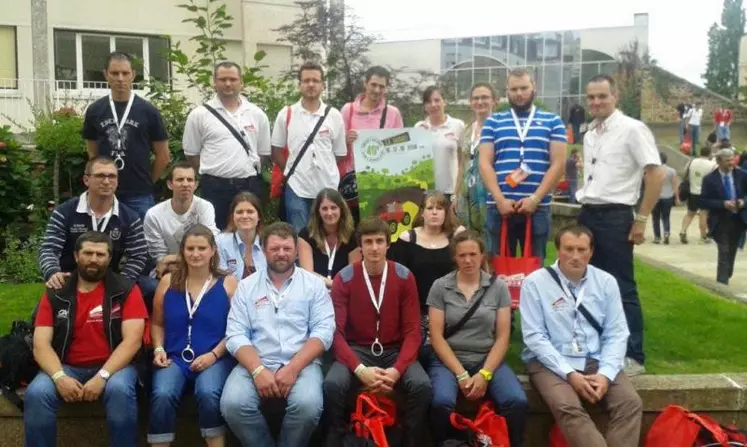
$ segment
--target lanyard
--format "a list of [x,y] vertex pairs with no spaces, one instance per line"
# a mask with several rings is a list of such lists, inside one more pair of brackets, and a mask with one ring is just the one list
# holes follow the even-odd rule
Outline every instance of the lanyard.
[[481,129],[476,126],[477,122],[474,122],[472,126],[472,136],[470,148],[470,157],[473,158],[475,154],[480,143],[480,133]]
[[[284,301],[287,296],[290,292],[291,287],[290,282],[286,285],[284,290],[282,293],[277,290],[268,275],[267,280],[268,291],[277,312],[278,309],[281,302]],[[288,280],[292,282],[292,277]]]
[[100,227],[99,225],[99,221],[96,217],[95,213],[89,207],[89,211],[91,218],[92,231],[97,232],[104,232],[108,224],[113,213],[113,208],[108,211],[102,218]]
[[191,345],[192,325],[193,318],[204,296],[208,290],[212,279],[212,275],[209,275],[206,281],[201,289],[197,298],[193,303],[191,299],[185,280],[185,302],[188,313],[187,340],[186,346],[181,354],[182,359],[187,363],[191,363],[196,357]]
[[380,321],[380,309],[383,301],[388,269],[388,262],[385,264],[382,275],[378,297],[378,302],[377,300],[367,271],[365,267],[365,261],[362,262],[362,266],[364,277],[369,294],[369,296],[377,312],[376,329],[376,334],[375,339],[371,346],[371,352],[374,356],[378,357],[382,355],[384,351],[384,348],[379,339]]
[[327,278],[332,279],[332,275],[331,274],[339,243],[336,243],[333,249],[330,254],[330,247],[325,237],[324,241],[326,253],[328,257],[327,272]]
[[520,162],[523,162],[524,158],[524,143],[526,138],[536,111],[536,107],[533,105],[530,110],[530,113],[524,126],[521,126],[517,115],[513,108],[510,109],[516,130],[521,143],[520,148]]
[[110,92],[109,98],[109,102],[114,121],[117,128],[117,133],[118,137],[117,142],[117,150],[122,150],[122,143],[121,145],[122,138],[122,134],[121,132],[123,127],[126,122],[131,110],[134,100],[135,96],[134,91],[131,91],[129,99],[121,120],[119,120],[111,93]]

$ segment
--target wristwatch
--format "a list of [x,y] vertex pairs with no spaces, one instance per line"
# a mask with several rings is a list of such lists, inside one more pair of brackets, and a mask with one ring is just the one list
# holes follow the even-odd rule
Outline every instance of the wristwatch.
[[106,381],[108,381],[111,376],[111,374],[103,368],[98,371],[98,375],[103,379]]
[[487,382],[491,381],[493,377],[493,373],[485,369],[481,369],[479,372]]

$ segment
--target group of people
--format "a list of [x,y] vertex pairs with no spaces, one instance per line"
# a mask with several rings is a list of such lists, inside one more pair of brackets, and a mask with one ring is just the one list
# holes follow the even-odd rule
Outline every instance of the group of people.
[[[692,156],[698,157],[698,147],[700,143],[701,125],[703,114],[702,102],[697,101],[693,104],[689,103],[681,103],[677,105],[677,110],[680,126],[679,132],[680,138],[680,144],[682,144],[686,136],[690,136],[692,147]],[[733,113],[729,108],[722,106],[715,111],[713,118],[713,134],[717,141],[728,140],[731,138],[730,126],[733,120]]]
[[[426,424],[438,443],[451,437],[448,418],[459,397],[471,400],[490,398],[507,421],[512,446],[521,446],[527,418],[527,403],[523,388],[505,361],[511,326],[511,301],[507,284],[485,269],[485,260],[498,252],[500,228],[506,228],[511,252],[531,242],[533,255],[544,259],[550,232],[549,202],[566,165],[566,129],[560,117],[534,106],[535,84],[529,71],[513,69],[507,79],[508,111],[493,114],[498,97],[492,85],[475,84],[469,98],[475,118],[470,127],[445,113],[446,102],[437,86],[426,90],[422,99],[427,118],[416,125],[434,132],[434,163],[437,191],[426,193],[414,226],[390,247],[389,226],[376,216],[359,220],[341,191],[339,163],[344,164],[359,129],[403,126],[399,110],[385,102],[389,73],[377,66],[366,72],[364,93],[340,112],[320,101],[325,75],[320,66],[305,63],[298,72],[301,101],[280,111],[271,133],[265,113],[241,95],[241,68],[226,61],[215,69],[216,98],[190,112],[184,135],[185,162],[173,164],[167,176],[172,198],[152,207],[136,189],[162,175],[164,134],[157,110],[131,92],[134,73],[129,56],[113,52],[104,72],[113,90],[101,107],[88,108],[84,133],[91,157],[85,169],[86,192],[58,206],[49,222],[39,259],[48,286],[37,310],[34,349],[41,371],[26,390],[26,445],[55,445],[55,414],[61,402],[104,400],[112,445],[135,446],[137,433],[136,370],[144,337],[153,347],[148,440],[153,446],[173,443],[176,411],[184,391],[193,390],[198,404],[199,426],[208,446],[223,446],[228,427],[244,445],[274,445],[263,410],[269,400],[283,400],[285,409],[278,445],[306,446],[324,414],[326,445],[341,445],[351,396],[357,390],[402,394],[404,445],[422,444]],[[531,382],[547,403],[570,445],[637,445],[642,405],[627,377],[644,372],[643,319],[633,272],[633,246],[643,242],[645,225],[659,197],[665,173],[650,130],[618,110],[615,79],[600,74],[587,83],[588,106],[593,118],[584,137],[583,168],[585,183],[575,196],[582,206],[578,224],[561,230],[555,238],[559,261],[526,277],[520,300],[524,354]],[[284,222],[266,223],[260,197],[265,197],[259,171],[270,159],[284,170]],[[605,439],[582,408],[582,401],[604,404],[611,416]],[[146,172],[140,152],[157,154]],[[204,198],[194,195],[200,178]],[[323,358],[334,360],[325,375]],[[727,209],[744,205],[738,198]]]

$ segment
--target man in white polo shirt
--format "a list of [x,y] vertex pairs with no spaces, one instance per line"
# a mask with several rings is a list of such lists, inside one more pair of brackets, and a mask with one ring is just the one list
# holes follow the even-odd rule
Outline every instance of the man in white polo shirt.
[[[617,281],[630,334],[625,361],[625,370],[630,376],[644,372],[643,329],[643,315],[634,277],[633,256],[634,245],[643,243],[647,219],[658,200],[664,177],[659,154],[652,133],[642,122],[626,116],[616,108],[617,90],[614,79],[607,75],[599,75],[592,78],[587,85],[587,98],[594,120],[585,136],[583,149],[585,184],[577,193],[577,201],[583,205],[577,221],[592,231],[595,243],[591,264],[613,275]],[[638,199],[645,172],[644,194],[637,213],[634,208]]]
[[226,227],[230,202],[237,193],[244,191],[251,192],[260,198],[264,196],[264,187],[260,176],[261,170],[261,155],[270,155],[270,130],[268,116],[258,107],[241,95],[243,86],[241,69],[235,62],[221,62],[216,66],[214,74],[214,84],[216,96],[205,104],[194,109],[188,116],[183,136],[183,149],[187,159],[201,175],[201,195],[214,206],[216,223],[221,230]]
[[688,131],[690,132],[692,143],[692,156],[697,157],[698,152],[697,152],[699,140],[700,128],[703,112],[702,107],[702,103],[696,102],[694,107],[693,107],[686,112],[685,117],[687,121]]
[[[324,71],[318,64],[306,62],[301,66],[298,73],[299,87],[302,97],[300,101],[293,105],[284,107],[278,114],[272,133],[272,159],[283,171],[285,178],[284,202],[287,221],[297,233],[307,225],[312,201],[321,190],[327,188],[337,189],[340,178],[337,163],[345,158],[347,152],[345,127],[342,116],[338,110],[321,102],[321,94],[324,89]],[[288,148],[287,161],[283,154],[284,146]],[[312,140],[308,139],[317,130]]]

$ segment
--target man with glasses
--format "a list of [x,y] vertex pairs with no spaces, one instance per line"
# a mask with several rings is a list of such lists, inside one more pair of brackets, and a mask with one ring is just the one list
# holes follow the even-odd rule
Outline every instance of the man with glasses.
[[[630,376],[645,372],[643,344],[643,315],[634,277],[633,256],[633,246],[643,243],[647,219],[659,198],[664,178],[664,172],[653,135],[644,123],[626,116],[616,108],[617,90],[614,79],[607,75],[599,75],[592,78],[587,85],[587,98],[591,112],[594,118],[584,139],[583,150],[585,184],[576,194],[578,202],[583,205],[577,221],[590,230],[596,242],[591,264],[613,275],[617,281],[630,334],[625,362],[625,370]],[[637,213],[635,209],[640,194],[642,178],[644,183],[644,192]]]
[[[148,259],[148,251],[143,231],[142,221],[136,212],[127,206],[119,202],[115,194],[118,184],[118,170],[113,159],[98,156],[86,164],[83,180],[88,189],[81,196],[72,198],[61,204],[54,211],[47,226],[39,253],[40,266],[47,288],[60,290],[77,266],[74,255],[76,240],[82,234],[91,231],[97,231],[108,235],[112,243],[111,269],[131,280],[138,280]],[[120,268],[122,257],[127,258]]]

